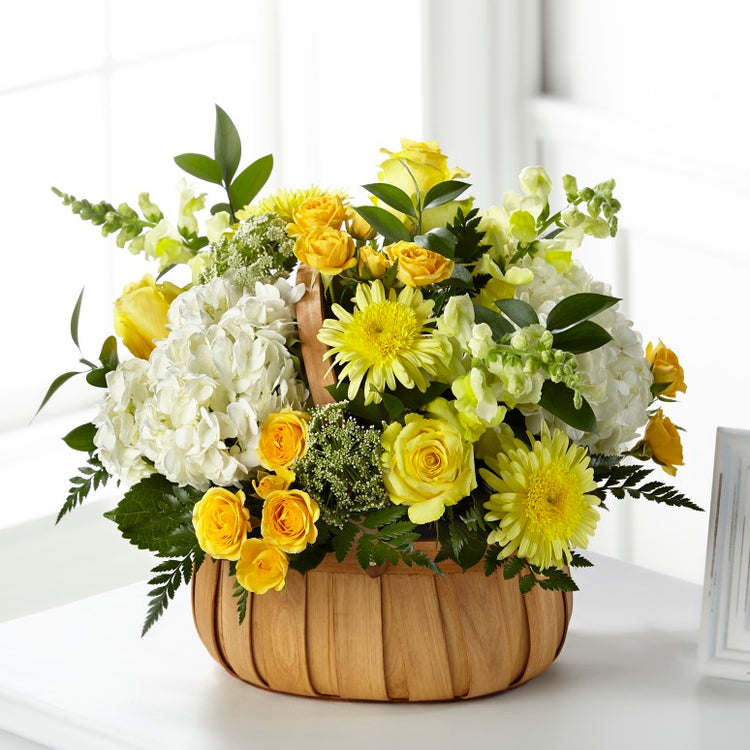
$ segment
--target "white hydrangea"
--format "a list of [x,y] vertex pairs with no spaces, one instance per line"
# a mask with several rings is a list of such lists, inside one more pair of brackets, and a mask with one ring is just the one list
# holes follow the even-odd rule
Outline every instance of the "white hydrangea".
[[[580,432],[544,413],[545,420],[565,430],[571,438],[595,452],[617,454],[635,437],[648,420],[646,411],[651,401],[652,376],[644,354],[641,336],[619,310],[619,303],[592,319],[612,335],[613,341],[591,352],[577,356],[580,370],[584,378],[583,394],[592,407],[597,418],[598,435],[586,437]],[[592,278],[581,266],[573,262],[567,271],[561,273],[543,258],[538,256],[532,259],[525,259],[523,265],[533,270],[534,278],[527,286],[519,288],[518,297],[534,306],[542,321],[560,299],[576,293],[586,292],[612,294],[609,286]],[[538,433],[540,416],[538,411],[527,416],[527,425]]]
[[[260,426],[267,415],[287,407],[303,409],[307,394],[285,342],[294,334],[293,305],[304,292],[304,286],[292,287],[283,279],[272,285],[258,283],[252,296],[230,282],[218,277],[206,285],[193,287],[176,299],[169,311],[170,335],[156,346],[145,366],[145,396],[134,406],[133,447],[170,481],[204,490],[211,485],[225,486],[239,483],[258,462],[257,449]],[[103,406],[102,424],[107,422],[113,399],[109,397]]]
[[136,423],[136,415],[149,396],[148,377],[148,364],[146,360],[135,358],[121,363],[116,370],[107,374],[107,387],[102,406],[94,421],[97,431],[94,438],[100,460],[109,473],[115,475],[127,484],[133,484],[154,472],[153,468],[143,460],[142,451],[139,445],[139,429]]

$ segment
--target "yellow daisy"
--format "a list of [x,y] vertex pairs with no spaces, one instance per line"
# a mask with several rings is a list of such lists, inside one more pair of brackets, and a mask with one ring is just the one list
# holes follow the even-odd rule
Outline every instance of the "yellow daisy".
[[484,506],[488,509],[485,520],[498,523],[488,538],[488,542],[502,545],[499,557],[504,559],[514,553],[540,568],[561,567],[571,560],[571,547],[586,548],[590,536],[594,533],[599,514],[595,507],[601,499],[589,493],[596,488],[586,449],[572,444],[565,433],[557,429],[551,434],[544,425],[540,439],[531,438],[531,448],[516,438],[502,437],[503,451],[484,459],[490,470],[482,468],[480,474],[495,492]]
[[398,381],[407,388],[417,388],[423,392],[443,368],[450,353],[446,338],[426,327],[433,307],[432,300],[424,300],[420,290],[406,287],[398,295],[392,288],[386,296],[382,283],[378,280],[370,284],[359,283],[354,299],[355,307],[351,313],[335,303],[331,308],[337,319],[326,319],[318,335],[319,340],[331,347],[326,357],[335,357],[336,365],[343,365],[339,378],[349,378],[348,398],[353,400],[364,379],[365,404],[381,402],[383,389],[395,390]]

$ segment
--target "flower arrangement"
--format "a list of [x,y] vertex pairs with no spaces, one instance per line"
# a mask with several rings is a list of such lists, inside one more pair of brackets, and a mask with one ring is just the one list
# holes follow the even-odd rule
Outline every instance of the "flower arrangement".
[[[331,553],[340,561],[354,553],[363,569],[400,564],[426,566],[439,575],[442,560],[518,578],[520,589],[575,590],[569,568],[590,565],[583,555],[608,495],[700,509],[638,462],[652,462],[672,476],[683,461],[679,432],[662,410],[686,387],[679,359],[660,341],[645,348],[606,285],[593,279],[572,255],[586,237],[615,236],[620,205],[613,195],[614,180],[581,189],[572,175],[563,176],[564,208],[551,208],[552,180],[542,167],[527,167],[520,175],[521,192],[505,192],[499,205],[482,210],[473,205],[465,170],[450,168],[437,143],[402,140],[400,151],[387,151],[376,182],[364,185],[371,199],[355,207],[346,192],[313,186],[257,197],[272,171],[272,156],[260,158],[239,172],[241,140],[231,119],[218,106],[214,156],[186,153],[174,159],[186,173],[226,190],[226,200],[213,205],[202,229],[198,217],[208,199],[182,183],[176,227],[143,192],[135,210],[126,204],[92,203],[53,189],[72,211],[157,265],[157,272],[127,286],[114,305],[114,333],[103,344],[97,363],[80,356],[86,370],[62,374],[50,387],[41,406],[76,373],[104,392],[97,416],[63,438],[70,447],[88,455],[57,520],[112,478],[123,485],[123,499],[107,514],[128,541],[162,559],[154,569],[144,633],[157,620],[182,582],[187,583],[206,557],[230,561],[240,618],[244,616],[248,594],[283,589],[290,567],[304,574]],[[326,314],[316,338],[324,346],[331,383],[316,405],[298,340],[295,310],[307,289],[294,278],[298,262],[313,269],[314,283],[322,283]],[[182,288],[162,278],[178,266],[187,267],[193,280]],[[83,291],[74,308],[70,329],[76,347]],[[423,539],[434,539],[434,555],[414,546]],[[132,357],[119,360],[118,338]]]

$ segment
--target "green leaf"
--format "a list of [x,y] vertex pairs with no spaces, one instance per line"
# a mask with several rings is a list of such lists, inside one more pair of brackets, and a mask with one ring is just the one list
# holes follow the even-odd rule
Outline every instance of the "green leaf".
[[273,156],[269,154],[256,160],[242,171],[234,180],[228,189],[233,205],[237,210],[250,204],[266,183],[273,169]]
[[193,506],[203,496],[202,492],[191,487],[179,487],[157,473],[142,480],[131,487],[114,510],[103,514],[117,525],[123,537],[139,548],[150,550],[163,557],[185,556],[197,545],[192,520]]
[[215,184],[222,184],[222,175],[221,168],[216,160],[206,155],[195,153],[185,153],[174,157],[175,164],[183,170],[194,177]]
[[425,234],[414,236],[414,242],[420,246],[452,260],[455,254],[456,237],[448,230],[442,227],[436,227]]
[[71,338],[80,352],[79,336],[78,335],[79,319],[84,289],[82,288],[74,307],[71,318],[70,325]]
[[514,556],[505,559],[503,566],[503,575],[504,579],[509,580],[518,575],[519,575],[524,568],[526,563],[524,559]]
[[53,380],[46,393],[40,405],[34,415],[32,419],[36,417],[52,396],[63,384],[76,375],[82,374],[82,371],[73,371],[64,373]]
[[564,330],[592,317],[616,304],[620,299],[612,296],[590,293],[579,293],[567,297],[560,301],[550,312],[547,318],[546,328],[554,333]]
[[572,578],[565,572],[556,568],[548,568],[541,571],[545,578],[538,579],[538,583],[542,589],[551,590],[573,592],[579,590]]
[[88,465],[78,468],[79,474],[69,480],[71,484],[66,500],[58,514],[55,523],[59,523],[64,516],[76,507],[81,504],[91,491],[105,485],[110,478],[110,474],[106,471],[97,457],[89,456]]
[[493,311],[481,305],[474,303],[475,323],[486,323],[491,328],[494,340],[499,341],[506,335],[515,332],[514,326],[505,318],[500,314]]
[[389,421],[393,421],[403,414],[405,410],[405,407],[402,401],[396,396],[390,393],[382,393],[382,403],[388,413]]
[[173,599],[176,592],[183,583],[188,584],[191,578],[193,569],[197,570],[203,562],[204,556],[201,550],[197,549],[175,559],[170,559],[156,565],[151,572],[157,574],[147,582],[154,587],[148,592],[149,601],[147,615],[142,629],[141,636],[145,635],[165,611],[169,603]]
[[538,582],[536,578],[533,574],[529,573],[519,578],[519,586],[521,593],[525,595],[531,591],[531,590]]
[[587,320],[573,326],[563,331],[553,334],[553,344],[554,348],[576,354],[580,354],[592,351],[613,340],[611,335],[603,328],[594,322]]
[[361,206],[355,208],[355,211],[377,231],[383,236],[387,244],[389,244],[399,241],[411,241],[411,235],[404,225],[393,214],[382,208],[373,206]]
[[366,528],[371,529],[375,529],[392,523],[403,517],[407,510],[404,506],[392,505],[369,513],[362,521],[362,525]]
[[495,303],[499,309],[519,327],[523,327],[538,324],[539,320],[536,312],[531,305],[521,300],[515,299],[500,299],[495,301]]
[[317,545],[308,545],[302,552],[294,554],[290,554],[288,559],[290,567],[300,573],[303,574],[317,567],[323,559],[327,553],[325,546],[319,544]]
[[216,104],[216,121],[214,145],[214,153],[215,159],[219,166],[223,180],[226,185],[230,184],[239,164],[241,156],[241,146],[240,137],[236,127],[227,113]]
[[72,449],[89,453],[93,453],[96,447],[93,441],[97,429],[93,423],[86,423],[75,428],[62,438],[67,445]]
[[210,212],[213,216],[223,211],[231,214],[231,207],[229,203],[222,202],[216,204],[211,207]]
[[357,545],[357,558],[359,563],[363,570],[365,570],[369,568],[373,553],[373,537],[369,535],[364,535],[359,538]]
[[425,210],[439,206],[449,202],[455,199],[469,188],[471,184],[456,180],[449,180],[434,185],[426,194],[423,201],[423,209]]
[[247,607],[249,591],[240,585],[238,581],[235,580],[233,590],[233,595],[236,599],[238,616],[238,624],[242,625],[247,614]]
[[358,532],[358,528],[353,524],[347,524],[339,533],[333,536],[332,541],[332,547],[338,562],[342,562],[346,557]]
[[86,375],[86,380],[91,386],[102,388],[106,388],[106,375],[109,370],[104,367],[99,368],[95,368],[89,371]]
[[557,383],[547,380],[543,386],[539,405],[571,426],[582,431],[594,434],[598,434],[595,414],[587,401],[584,398],[580,409],[576,409],[574,402],[574,391],[563,383]]
[[371,183],[362,186],[380,200],[400,212],[408,215],[417,219],[417,213],[410,197],[402,190],[396,186],[385,183]]
[[586,558],[580,554],[572,550],[570,563],[571,567],[593,567],[593,563],[592,563]]
[[110,371],[117,368],[119,361],[117,351],[117,342],[115,336],[109,336],[104,342],[99,356],[99,360],[105,370]]

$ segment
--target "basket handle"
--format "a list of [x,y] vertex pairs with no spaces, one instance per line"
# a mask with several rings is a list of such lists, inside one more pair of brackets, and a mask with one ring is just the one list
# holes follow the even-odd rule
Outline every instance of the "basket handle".
[[315,274],[311,267],[301,264],[297,270],[296,277],[297,283],[305,283],[305,294],[297,303],[295,308],[303,363],[314,405],[333,404],[334,400],[325,387],[329,385],[335,385],[337,381],[330,362],[323,359],[329,348],[317,339],[317,334],[323,323],[324,313],[320,274]]

